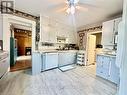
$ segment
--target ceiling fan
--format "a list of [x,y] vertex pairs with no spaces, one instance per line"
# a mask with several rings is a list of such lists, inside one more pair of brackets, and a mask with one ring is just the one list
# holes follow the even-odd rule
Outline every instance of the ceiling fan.
[[73,14],[72,15],[76,13],[76,11],[88,11],[89,8],[98,8],[96,6],[92,5],[87,2],[82,2],[79,0],[66,0],[64,3],[63,5],[63,3],[60,5],[57,6],[64,6],[61,8],[57,9],[56,13],[57,12],[65,12],[69,14]]
[[66,2],[68,5],[68,9],[67,7],[66,11],[69,15],[70,13],[73,14],[75,13],[76,9],[78,6],[77,5],[79,1],[80,0],[67,0]]

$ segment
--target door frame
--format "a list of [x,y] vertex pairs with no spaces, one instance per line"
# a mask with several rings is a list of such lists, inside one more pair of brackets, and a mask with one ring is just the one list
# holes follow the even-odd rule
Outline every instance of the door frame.
[[88,50],[89,46],[88,48],[89,40],[89,35],[91,35],[97,33],[102,33],[102,31],[97,31],[93,32],[88,32],[87,35],[86,47],[86,51],[85,58],[87,66],[89,64],[87,63],[88,61],[87,62],[88,59]]
[[[35,50],[35,46],[36,38],[35,40],[36,32],[36,22],[31,20],[30,20],[20,17],[9,14],[4,14],[2,15],[3,17],[3,50],[7,51],[9,54],[9,64],[10,62],[10,35],[11,37],[10,25],[11,23],[22,24],[20,25],[30,26],[32,29],[32,52],[36,51]],[[8,71],[10,71],[10,67],[9,66]]]

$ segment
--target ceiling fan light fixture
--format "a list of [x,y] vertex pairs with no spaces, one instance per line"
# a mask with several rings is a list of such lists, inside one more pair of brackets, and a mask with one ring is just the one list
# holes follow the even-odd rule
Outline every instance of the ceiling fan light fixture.
[[75,12],[75,7],[73,6],[71,6],[70,9],[71,14],[74,14]]
[[79,2],[79,0],[73,0],[73,1],[75,4]]
[[65,11],[69,14],[72,13],[70,14],[75,14],[75,8],[76,7],[72,6],[70,7]]
[[70,13],[70,9],[69,7],[66,11],[69,15]]

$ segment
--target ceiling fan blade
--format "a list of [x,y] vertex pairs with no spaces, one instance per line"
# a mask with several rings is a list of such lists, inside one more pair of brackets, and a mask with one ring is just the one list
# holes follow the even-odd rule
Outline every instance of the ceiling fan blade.
[[79,6],[76,6],[76,9],[80,11],[88,11],[88,8]]
[[78,5],[83,7],[90,8],[98,8],[96,9],[100,8],[98,6],[86,3],[79,2]]
[[55,11],[57,12],[66,12],[67,8],[68,7],[64,7],[62,8]]
[[49,5],[49,9],[51,9],[62,8],[68,6],[64,3],[59,3],[61,4],[54,4],[50,6]]

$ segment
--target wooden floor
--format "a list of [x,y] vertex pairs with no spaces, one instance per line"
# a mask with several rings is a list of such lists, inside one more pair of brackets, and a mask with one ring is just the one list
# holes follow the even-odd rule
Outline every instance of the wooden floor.
[[30,68],[31,68],[32,64],[31,63],[31,59],[26,59],[22,60],[17,60],[15,65],[11,67],[10,68],[11,73],[12,72],[16,71],[23,70]]
[[0,95],[115,95],[116,91],[116,85],[115,85],[112,83],[101,78],[95,76],[95,66],[83,67],[78,66],[74,69],[66,72],[61,72],[60,70],[56,69],[44,72],[39,75],[33,76],[31,75],[31,71],[30,69],[28,70],[13,72],[9,73],[7,77],[3,78],[0,82]]

